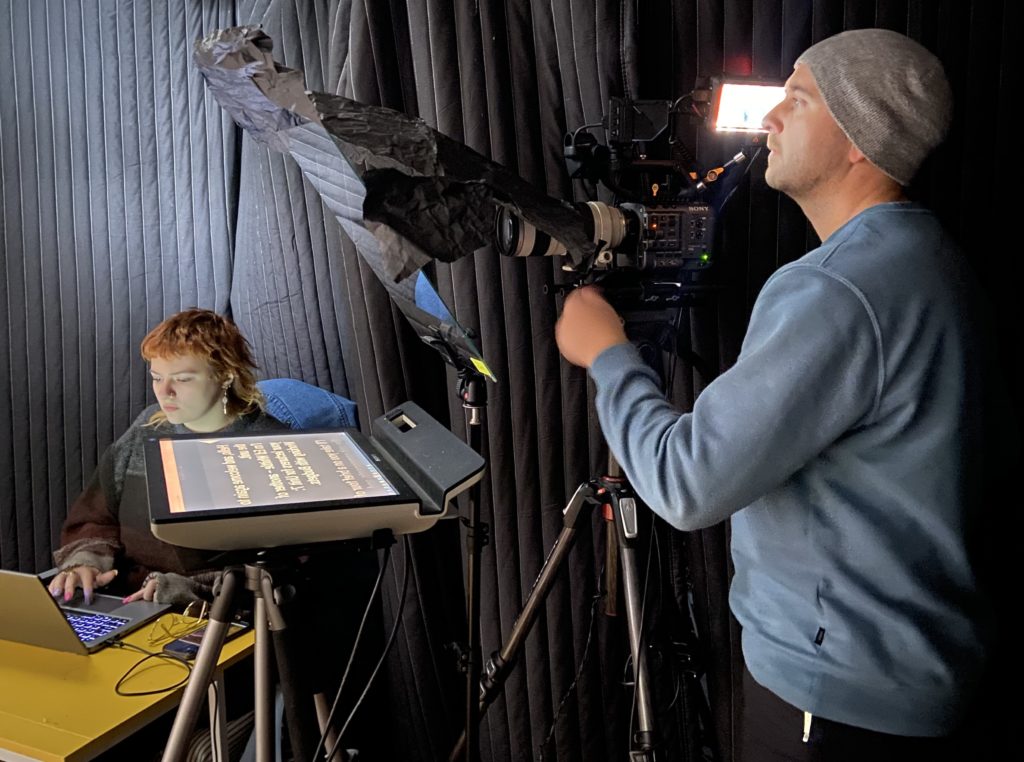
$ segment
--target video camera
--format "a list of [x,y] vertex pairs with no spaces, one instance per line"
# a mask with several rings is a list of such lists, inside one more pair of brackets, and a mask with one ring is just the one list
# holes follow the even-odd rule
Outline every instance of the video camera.
[[[562,268],[573,273],[577,285],[594,281],[652,307],[671,303],[703,287],[703,273],[713,264],[716,220],[743,173],[733,173],[733,181],[715,185],[735,167],[747,166],[763,145],[762,118],[784,96],[782,86],[743,79],[716,79],[673,101],[612,98],[601,124],[582,126],[564,138],[564,156],[571,179],[581,180],[589,196],[596,197],[599,184],[614,194],[615,202],[592,200],[577,204],[595,245],[595,253],[585,261]],[[505,256],[558,256],[566,253],[565,246],[504,208],[498,208],[495,224],[495,245]],[[688,124],[709,124],[716,132],[746,135],[746,145],[722,166],[699,172],[695,158],[680,137]],[[604,145],[587,129],[602,126],[607,137]],[[656,151],[664,158],[651,158]]]

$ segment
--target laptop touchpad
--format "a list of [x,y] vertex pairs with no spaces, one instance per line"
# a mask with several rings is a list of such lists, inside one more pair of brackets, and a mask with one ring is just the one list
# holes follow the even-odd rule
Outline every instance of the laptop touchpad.
[[74,609],[85,612],[112,613],[124,606],[121,599],[113,596],[98,594],[94,594],[92,603],[86,604],[80,590],[76,590],[75,596],[69,601],[65,603],[62,599],[58,601],[61,607],[67,609]]

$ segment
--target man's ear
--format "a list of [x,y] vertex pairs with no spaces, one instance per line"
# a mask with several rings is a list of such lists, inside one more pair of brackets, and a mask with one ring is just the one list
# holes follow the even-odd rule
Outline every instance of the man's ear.
[[848,152],[848,159],[851,164],[856,164],[867,160],[865,155],[850,141],[850,144]]

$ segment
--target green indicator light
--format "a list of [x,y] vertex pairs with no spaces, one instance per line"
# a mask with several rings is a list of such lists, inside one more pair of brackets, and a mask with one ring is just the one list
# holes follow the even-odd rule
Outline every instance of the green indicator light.
[[710,256],[708,252],[704,252],[701,256],[701,261],[705,262],[709,261],[710,257]]

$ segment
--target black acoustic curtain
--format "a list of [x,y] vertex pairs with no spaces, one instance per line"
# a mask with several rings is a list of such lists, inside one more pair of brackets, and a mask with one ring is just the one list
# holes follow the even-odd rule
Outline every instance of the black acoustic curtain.
[[[599,121],[608,95],[624,92],[625,50],[634,49],[635,23],[615,4],[581,5],[422,2],[401,4],[257,4],[240,10],[240,20],[261,24],[275,40],[278,59],[307,73],[307,86],[406,111],[508,166],[555,195],[570,196],[559,147],[566,125]],[[553,341],[555,302],[549,294],[555,265],[551,261],[513,262],[485,249],[473,259],[435,268],[439,289],[463,323],[475,331],[499,381],[490,386],[484,449],[490,465],[483,489],[483,510],[491,531],[482,581],[484,651],[495,650],[509,632],[546,553],[561,529],[561,509],[578,482],[597,472],[599,447],[592,441],[585,376],[560,365]],[[464,436],[465,427],[453,380],[396,318],[386,296],[290,163],[243,138],[233,307],[240,324],[260,321],[260,312],[312,310],[326,284],[316,278],[308,286],[292,274],[305,265],[345,274],[333,287],[347,299],[351,324],[340,332],[352,388],[364,422],[405,398],[417,398]],[[603,528],[598,519],[580,541],[547,604],[547,613],[528,640],[524,660],[485,719],[483,743],[485,758],[602,759],[625,752],[622,632],[619,621],[591,623]],[[390,668],[388,700],[406,733],[392,738],[394,759],[444,759],[462,724],[462,683],[447,645],[464,639],[463,588],[457,523],[413,541],[413,578],[404,608],[404,624]],[[589,653],[575,698],[562,709],[557,731],[549,731],[555,708],[573,679],[585,651]],[[386,619],[396,610],[399,583],[392,579],[387,593]],[[277,351],[272,343],[263,345],[264,356]]]
[[[908,33],[935,51],[947,67],[958,102],[954,132],[911,190],[939,212],[964,245],[992,294],[1000,341],[1012,360],[1021,342],[1021,323],[1016,307],[1019,264],[1008,238],[1018,195],[1012,169],[1011,118],[1021,76],[1012,54],[1022,35],[1016,2],[876,0],[639,1],[419,0],[191,0],[179,3],[118,0],[0,0],[0,320],[0,564],[24,570],[46,569],[67,506],[107,445],[149,400],[138,340],[165,315],[194,304],[231,312],[253,343],[265,376],[293,376],[356,399],[363,427],[386,409],[411,397],[463,436],[466,429],[450,373],[412,334],[292,161],[253,143],[231,125],[205,91],[189,59],[193,40],[221,26],[260,22],[274,39],[277,59],[306,72],[307,86],[402,110],[507,165],[554,196],[573,197],[560,155],[564,131],[600,120],[610,96],[671,99],[692,89],[695,77],[724,73],[783,79],[806,46],[845,28],[884,26]],[[435,269],[440,290],[465,325],[474,329],[499,381],[489,387],[482,510],[491,529],[482,578],[484,651],[495,650],[506,635],[561,525],[561,510],[578,483],[603,471],[605,459],[585,375],[560,361],[553,343],[556,262],[512,262],[485,248],[469,259]],[[481,746],[484,760],[608,760],[625,758],[630,696],[622,619],[592,612],[603,578],[605,526],[596,514],[576,544],[504,693],[485,717]],[[374,715],[356,719],[381,732],[370,759],[444,759],[462,724],[462,686],[449,645],[465,638],[460,527],[453,520],[413,540],[410,557],[397,550],[385,592],[383,632],[396,620],[403,565],[412,564],[401,626]],[[692,306],[682,320],[672,393],[683,409],[736,356],[752,301],[770,273],[817,243],[798,208],[763,185],[763,164],[755,164],[721,220],[717,276],[726,287],[717,300]],[[739,678],[738,631],[727,609],[728,540],[725,526],[683,536],[658,523],[641,556],[651,558],[648,614],[659,629],[678,634],[691,601],[700,640],[691,650],[708,672],[713,750],[731,760]],[[685,137],[703,167],[729,156],[729,146],[696,128]],[[680,717],[679,690],[659,687],[659,717],[668,736]],[[375,659],[377,641],[360,658]]]

